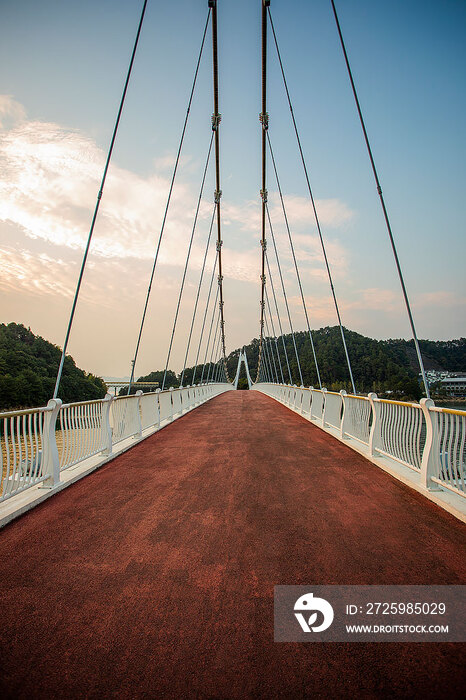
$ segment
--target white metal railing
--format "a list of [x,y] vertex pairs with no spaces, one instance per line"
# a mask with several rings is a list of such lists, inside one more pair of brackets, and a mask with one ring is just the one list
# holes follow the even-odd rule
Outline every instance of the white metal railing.
[[380,454],[391,458],[413,469],[421,470],[422,451],[425,440],[426,432],[425,418],[420,404],[400,402],[389,400],[379,399],[373,394],[369,396],[373,408],[374,418],[372,426],[369,448],[372,455]]
[[142,433],[142,428],[140,414],[140,396],[142,392],[138,391],[135,395],[124,396],[115,398],[112,402],[110,422],[112,429],[112,441],[114,445],[123,440]]
[[427,478],[433,482],[466,496],[466,452],[465,448],[466,438],[466,412],[436,407],[425,401],[427,405],[422,408],[427,409],[433,434],[428,434],[426,441],[432,439],[432,445],[429,456],[424,460],[423,465],[427,473]]
[[219,394],[232,388],[231,384],[210,384],[143,394],[139,391],[134,395],[114,398],[108,394],[103,400],[82,402],[63,405],[60,399],[51,400],[46,407],[10,412],[0,413],[1,465],[0,498],[1,502],[37,484],[52,487],[59,483],[61,472],[97,454],[111,455],[113,446],[131,437],[140,438],[144,430],[162,427],[181,415]]
[[0,426],[1,434],[1,498],[5,499],[25,489],[46,479],[43,469],[44,463],[43,445],[44,441],[43,436],[46,429],[46,419],[52,411],[52,407],[45,407],[38,409],[10,412],[2,414]]
[[104,415],[108,402],[97,400],[72,404],[62,405],[58,413],[59,426],[56,435],[61,470],[68,468],[87,458],[103,451],[107,445],[108,437],[105,433],[105,424]]
[[394,460],[418,473],[422,485],[429,489],[444,487],[466,497],[466,412],[436,407],[431,399],[422,399],[420,404],[380,399],[373,392],[367,396],[347,395],[344,390],[339,393],[316,389],[268,383],[259,383],[250,387],[274,398],[307,418],[312,422],[331,431],[343,439],[354,439],[372,457],[380,456]]
[[317,390],[310,386],[311,398],[311,420],[317,420],[321,423],[323,415],[325,398],[325,390]]
[[372,424],[372,410],[370,401],[368,397],[352,395],[347,395],[342,392],[344,408],[341,429],[341,438],[350,437],[366,445],[369,445],[371,422]]
[[325,392],[325,400],[322,419],[323,425],[335,428],[339,430],[341,425],[343,407],[342,396],[340,393],[330,392]]
[[144,430],[152,426],[160,426],[160,413],[159,392],[143,393],[140,400],[140,406],[142,430]]

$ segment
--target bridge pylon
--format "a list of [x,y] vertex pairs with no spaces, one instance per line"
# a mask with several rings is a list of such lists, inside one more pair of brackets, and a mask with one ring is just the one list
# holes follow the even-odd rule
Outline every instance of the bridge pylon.
[[248,383],[249,390],[253,384],[250,374],[248,365],[247,356],[243,346],[239,355],[237,369],[233,383],[234,388],[237,389],[238,382],[241,369],[241,364],[244,364]]

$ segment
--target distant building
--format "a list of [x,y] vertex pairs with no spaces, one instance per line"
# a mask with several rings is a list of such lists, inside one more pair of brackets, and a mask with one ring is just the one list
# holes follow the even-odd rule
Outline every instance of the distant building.
[[441,380],[440,384],[443,391],[447,394],[451,396],[462,397],[466,396],[466,376],[458,376],[454,377],[450,376],[445,378]]

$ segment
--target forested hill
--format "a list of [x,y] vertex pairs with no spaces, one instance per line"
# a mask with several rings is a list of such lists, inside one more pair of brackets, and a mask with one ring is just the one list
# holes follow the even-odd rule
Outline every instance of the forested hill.
[[[357,391],[363,394],[373,390],[382,396],[389,391],[391,398],[417,400],[422,396],[419,378],[419,369],[413,341],[407,341],[402,339],[378,341],[346,329],[345,334]],[[312,332],[323,385],[330,390],[351,389],[339,326],[322,328]],[[466,370],[466,338],[448,341],[419,341],[426,369],[431,369],[461,372]],[[300,359],[304,385],[319,387],[308,333],[298,331],[295,335],[297,348]],[[299,384],[300,380],[291,334],[284,337],[293,383]],[[255,339],[245,347],[251,376],[255,380],[257,366],[259,341]],[[230,353],[227,359],[230,378],[235,376],[240,348]],[[277,342],[285,382],[290,382],[282,341],[280,337]],[[155,371],[145,376],[139,377],[137,381],[157,381],[162,385],[163,371]],[[166,376],[165,386],[179,387],[180,376],[169,370]],[[197,367],[194,382],[198,382],[209,375],[208,366],[204,370],[202,366]],[[184,379],[185,386],[193,383],[194,368],[186,368]],[[240,388],[247,388],[244,367],[240,379]],[[278,365],[275,348],[275,362],[279,373]]]
[[[52,396],[61,355],[61,349],[35,334],[21,324],[11,323],[7,325],[0,323],[0,410],[16,408],[44,406]],[[78,368],[72,357],[66,356],[59,396],[65,403],[102,398],[106,392],[106,386],[101,379]]]
[[[407,341],[402,339],[378,341],[345,329],[345,336],[351,361],[352,369],[357,391],[362,392],[377,391],[380,395],[389,390],[399,397],[419,399],[421,394],[418,378],[419,370],[413,341]],[[330,390],[350,389],[349,375],[343,348],[339,326],[323,328],[313,331],[313,339],[323,385]],[[466,370],[466,338],[461,338],[457,340],[443,341],[420,340],[420,346],[426,369],[433,369],[460,372]],[[295,334],[298,353],[300,360],[304,386],[318,386],[317,377],[308,332],[299,332]],[[284,339],[292,376],[293,383],[300,384],[295,353],[291,335],[286,335]],[[255,339],[245,347],[252,378],[255,378],[257,364],[259,341]],[[290,382],[281,337],[278,341],[278,348],[285,381]],[[240,348],[229,354],[228,365],[230,375],[234,377]]]

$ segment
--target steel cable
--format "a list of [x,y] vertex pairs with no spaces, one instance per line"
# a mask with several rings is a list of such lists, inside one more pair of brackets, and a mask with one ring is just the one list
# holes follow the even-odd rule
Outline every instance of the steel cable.
[[127,91],[135,57],[147,5],[147,0],[144,0],[143,6],[127,74],[114,128],[101,182],[88,237],[75,293],[62,352],[54,389],[53,398],[57,398],[59,388],[67,349],[72,326],[77,303],[85,268],[95,225],[103,193],[105,183],[116,138]]
[[291,318],[282,272],[277,248],[269,211],[268,206],[266,206],[267,216],[269,224],[269,227],[276,257],[278,272],[279,272],[284,300],[289,322],[297,363],[301,385],[303,385],[303,381],[300,362],[295,339],[295,335]]
[[350,65],[334,1],[335,0],[331,0],[332,7],[348,73],[366,145],[381,205],[398,274],[415,346],[421,373],[427,398],[430,398],[429,388],[418,340],[415,328],[414,321],[405,284],[389,219],[380,183],[367,132]]
[[202,181],[195,214],[190,240],[184,268],[182,280],[177,305],[172,331],[163,378],[162,387],[162,392],[164,389],[166,376],[174,338],[179,312],[188,266],[198,218],[199,211],[203,193],[212,147],[214,133],[212,133],[209,146],[208,153],[205,164]]
[[340,330],[345,356],[349,371],[353,392],[356,393],[349,355],[337,300],[336,293],[334,288],[332,276],[328,260],[319,219],[306,164],[299,134],[294,114],[285,74],[276,36],[271,14],[269,9],[269,17],[280,67],[286,93],[293,124],[304,172],[318,232],[325,264],[335,308]]
[[134,380],[134,373],[144,325],[151,291],[159,254],[161,244],[164,232],[173,189],[185,135],[197,79],[205,41],[210,15],[210,7],[204,29],[201,45],[197,61],[194,77],[183,127],[171,180],[170,187],[159,236],[148,288],[145,301],[137,342],[131,370],[130,382],[128,388],[128,395],[130,392],[131,385]]

